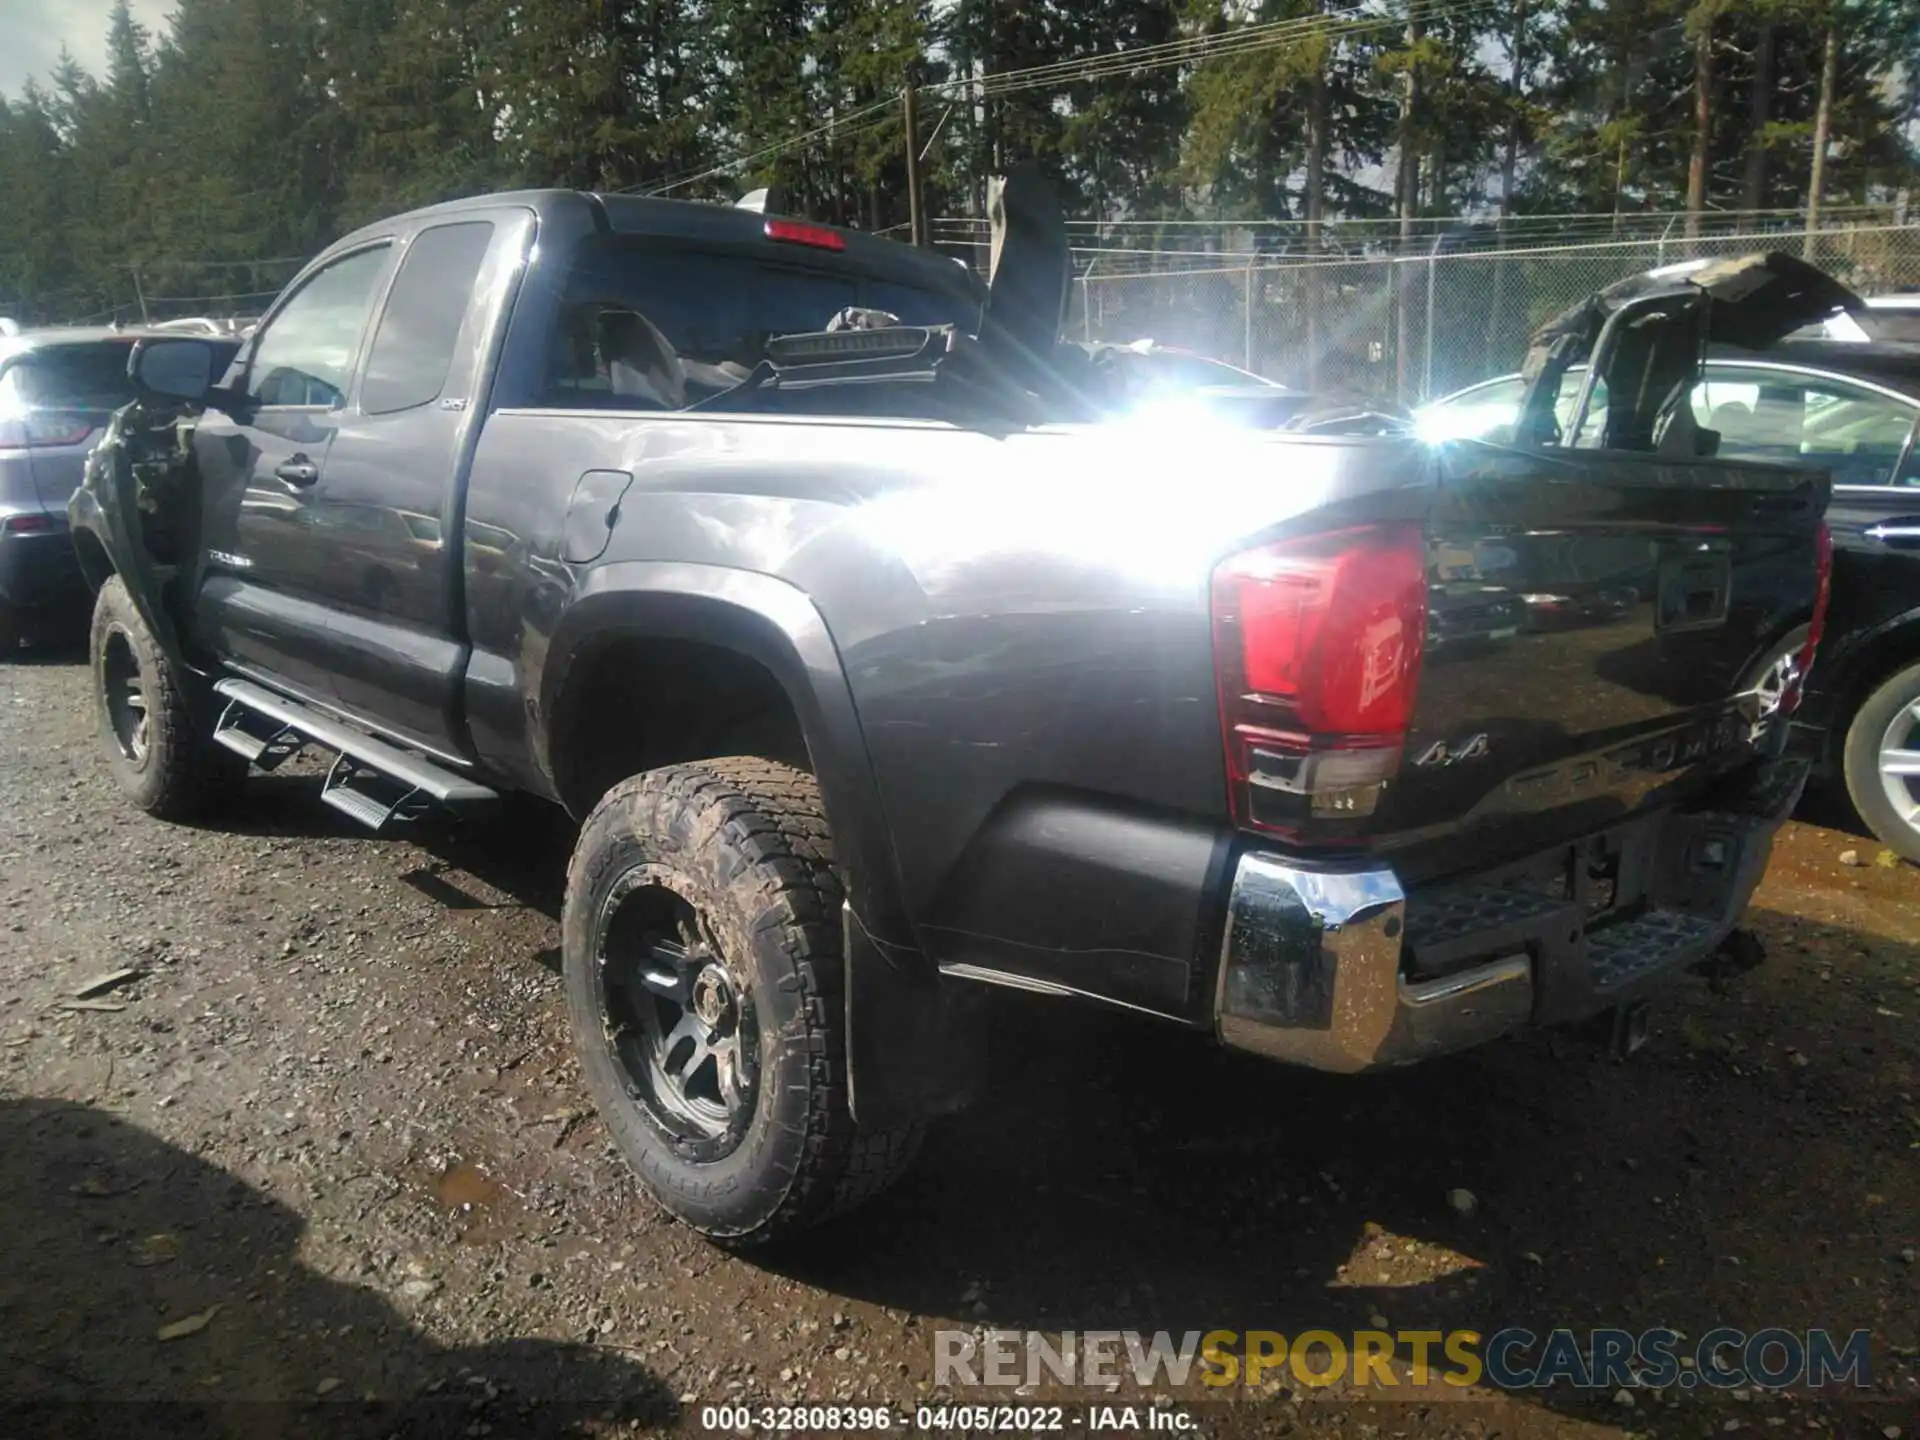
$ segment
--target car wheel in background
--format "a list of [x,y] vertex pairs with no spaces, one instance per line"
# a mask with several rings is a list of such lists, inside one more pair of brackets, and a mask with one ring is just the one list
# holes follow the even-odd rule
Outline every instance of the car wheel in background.
[[22,621],[18,608],[9,602],[0,599],[0,661],[11,659],[18,651],[22,638]]
[[587,1081],[611,1135],[659,1203],[690,1226],[723,1243],[745,1247],[799,1232],[876,1194],[905,1169],[919,1146],[920,1127],[860,1130],[850,1113],[845,1062],[841,895],[817,784],[810,775],[770,760],[733,758],[663,768],[622,781],[603,798],[584,824],[570,867],[563,921],[563,968],[569,1012]]
[[1857,710],[1846,735],[1843,756],[1847,788],[1857,811],[1878,838],[1908,860],[1920,864],[1920,664],[1896,672],[1880,684]]
[[205,813],[230,797],[244,782],[248,767],[241,757],[220,747],[198,731],[184,686],[191,678],[177,675],[138,611],[118,575],[108,579],[96,599],[89,648],[97,716],[115,781],[136,806],[162,819],[181,820]]
[[1771,713],[1781,702],[1798,669],[1798,659],[1808,637],[1808,627],[1803,626],[1788,635],[1775,648],[1750,674],[1742,689],[1759,694],[1763,713]]

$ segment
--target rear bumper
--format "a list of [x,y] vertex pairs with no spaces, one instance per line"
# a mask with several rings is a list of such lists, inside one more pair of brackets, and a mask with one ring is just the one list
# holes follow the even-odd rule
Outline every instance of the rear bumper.
[[23,609],[58,605],[82,600],[88,593],[64,516],[57,516],[55,529],[18,535],[0,530],[0,600]]
[[1326,868],[1259,851],[1240,858],[1231,889],[1214,1009],[1217,1034],[1230,1046],[1309,1068],[1350,1073],[1403,1065],[1476,1045],[1530,1025],[1572,1022],[1644,996],[1711,956],[1737,922],[1764,870],[1774,837],[1806,783],[1806,763],[1788,758],[1753,766],[1693,808],[1655,814],[1480,876],[1409,894],[1389,864]]

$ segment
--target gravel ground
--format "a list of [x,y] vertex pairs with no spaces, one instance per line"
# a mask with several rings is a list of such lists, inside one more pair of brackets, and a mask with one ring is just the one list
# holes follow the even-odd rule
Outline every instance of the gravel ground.
[[[937,1328],[1338,1330],[1670,1325],[1695,1338],[1716,1325],[1872,1330],[1874,1395],[1473,1396],[1376,1405],[1279,1382],[1226,1403],[1173,1397],[1205,1430],[1487,1437],[1603,1434],[1920,1436],[1920,1116],[1915,1097],[1920,981],[1920,876],[1853,835],[1798,823],[1786,834],[1751,918],[1772,960],[1720,996],[1692,981],[1660,1011],[1649,1048],[1621,1064],[1565,1037],[1532,1037],[1396,1076],[1344,1081],[1271,1069],[1166,1032],[1038,1005],[996,1015],[994,1078],[986,1104],[936,1132],[919,1167],[888,1198],[796,1249],[746,1262],[708,1246],[648,1205],[584,1104],[555,971],[565,825],[427,826],[409,840],[370,839],[317,802],[313,775],[262,776],[222,828],[173,829],[128,811],[97,762],[84,665],[60,652],[0,670],[0,1388],[20,1435],[172,1426],[182,1434],[517,1434],[544,1429],[699,1428],[702,1405],[812,1398],[909,1405],[929,1395]],[[77,1010],[65,1007],[89,979],[126,968],[140,972]]]

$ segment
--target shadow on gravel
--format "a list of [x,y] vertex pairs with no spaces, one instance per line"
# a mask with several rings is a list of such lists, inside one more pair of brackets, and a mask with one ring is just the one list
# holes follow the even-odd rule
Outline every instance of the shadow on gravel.
[[[561,808],[528,797],[508,795],[496,815],[466,822],[435,813],[378,835],[320,801],[323,774],[302,758],[299,771],[251,775],[241,799],[225,812],[200,824],[220,833],[268,839],[328,839],[411,843],[434,857],[434,863],[401,874],[402,881],[450,911],[529,907],[557,921],[561,913],[567,864],[578,828]],[[477,897],[446,876],[448,871],[462,871],[512,899],[511,905]]]
[[[1396,1074],[1352,1079],[1289,1071],[1215,1049],[1198,1038],[1036,1006],[995,1017],[996,1075],[984,1103],[934,1136],[916,1173],[839,1233],[775,1262],[786,1273],[828,1289],[972,1327],[1171,1330],[1477,1330],[1671,1326],[1696,1339],[1718,1325],[1874,1331],[1879,1365],[1916,1341],[1911,1216],[1920,1212],[1920,1184],[1894,1116],[1916,1080],[1914,1047],[1860,997],[1816,996],[1819,964],[1860,954],[1854,931],[1761,914],[1793,938],[1775,964],[1718,997],[1691,980],[1663,1007],[1654,1044],[1627,1063],[1563,1036],[1539,1034]],[[1561,1386],[1541,1398],[1550,1409],[1620,1423],[1611,1394],[1577,1396]],[[1915,946],[1875,941],[1890,996],[1920,964]]]
[[1809,785],[1795,813],[1798,820],[1871,841],[1876,847],[1880,843],[1856,812],[1847,794],[1845,785],[1836,778],[1830,782]]
[[[608,1422],[672,1423],[678,1407],[650,1372],[602,1349],[517,1339],[466,1349],[444,1347],[417,1331],[377,1293],[316,1273],[301,1262],[301,1218],[266,1193],[104,1111],[66,1102],[0,1100],[0,1430],[16,1435],[367,1436],[560,1435],[603,1431]],[[161,1339],[169,1325],[193,1332]]]
[[61,627],[56,633],[30,634],[25,644],[15,651],[2,663],[14,666],[49,667],[85,667],[89,662],[87,626],[83,620],[76,629]]

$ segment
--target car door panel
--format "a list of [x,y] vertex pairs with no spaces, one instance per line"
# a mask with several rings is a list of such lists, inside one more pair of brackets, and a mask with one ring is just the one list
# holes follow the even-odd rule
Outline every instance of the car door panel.
[[460,595],[457,482],[469,435],[483,411],[476,401],[484,378],[488,333],[501,308],[489,303],[503,274],[515,268],[531,234],[532,212],[507,208],[426,227],[410,238],[374,331],[354,398],[330,449],[315,519],[330,530],[332,565],[324,589],[335,618],[333,678],[337,698],[349,713],[436,753],[458,758],[465,749],[456,702],[467,651]]
[[263,680],[315,699],[332,697],[339,649],[326,622],[329,555],[316,518],[327,463],[344,411],[348,383],[374,296],[389,267],[389,248],[383,241],[339,257],[307,277],[269,314],[228,380],[236,399],[203,415],[193,440],[203,485],[203,569],[195,603],[195,629],[205,647]]

